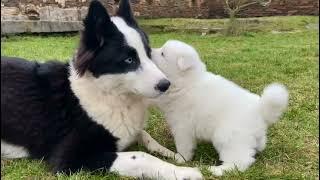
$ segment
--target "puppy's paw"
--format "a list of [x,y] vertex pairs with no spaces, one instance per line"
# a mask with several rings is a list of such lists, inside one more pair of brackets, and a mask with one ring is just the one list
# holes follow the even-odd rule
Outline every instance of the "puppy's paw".
[[174,157],[174,160],[179,163],[185,163],[186,161],[183,156],[178,153],[176,153]]
[[176,173],[175,176],[176,180],[203,180],[203,177],[201,173],[198,168],[181,167],[178,167],[178,170],[174,173]]
[[213,175],[218,176],[222,176],[224,172],[224,169],[222,167],[216,166],[211,166],[209,169]]
[[216,176],[220,176],[224,175],[227,171],[231,171],[236,170],[236,168],[235,164],[231,163],[223,163],[222,165],[218,166],[212,166],[208,169],[212,172],[212,174]]

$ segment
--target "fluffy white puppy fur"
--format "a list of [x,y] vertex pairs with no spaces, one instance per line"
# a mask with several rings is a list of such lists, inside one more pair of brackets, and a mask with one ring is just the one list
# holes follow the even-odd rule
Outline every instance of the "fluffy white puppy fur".
[[236,168],[241,171],[245,170],[256,161],[254,157],[257,151],[261,151],[265,148],[267,127],[276,122],[287,108],[288,102],[288,92],[283,85],[274,83],[266,87],[261,96],[254,94],[232,82],[218,75],[213,74],[207,71],[205,66],[194,48],[180,41],[170,40],[164,44],[161,48],[152,50],[152,59],[155,63],[167,76],[170,80],[172,85],[166,93],[153,102],[162,110],[174,136],[175,144],[178,152],[183,158],[167,149],[158,148],[161,154],[173,157],[180,161],[192,159],[196,145],[196,140],[203,140],[212,142],[219,154],[220,161],[223,161],[222,165],[210,167],[211,172],[215,175],[221,175],[226,171]]

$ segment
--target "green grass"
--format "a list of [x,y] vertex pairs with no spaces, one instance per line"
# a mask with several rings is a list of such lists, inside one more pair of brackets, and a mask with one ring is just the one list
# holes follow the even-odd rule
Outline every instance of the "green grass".
[[[279,24],[283,27],[289,27],[292,32],[276,33],[271,33],[271,29],[258,32],[250,32],[238,37],[226,37],[218,34],[203,36],[196,33],[172,33],[150,34],[151,43],[153,47],[160,47],[167,39],[177,39],[189,43],[198,49],[209,70],[232,80],[245,88],[259,94],[267,84],[277,81],[286,84],[290,92],[290,99],[289,108],[281,120],[269,129],[267,147],[263,152],[259,154],[256,163],[244,173],[236,172],[230,173],[219,179],[318,179],[319,159],[319,112],[319,93],[319,59],[319,43],[318,39],[319,34],[318,30],[303,28],[300,24],[305,20],[311,23],[315,23],[319,20],[314,17],[298,17],[282,18],[275,17],[271,18],[263,18],[262,21],[273,19],[274,23]],[[79,36],[13,36],[2,40],[1,46],[2,55],[23,57],[30,59],[46,60],[51,59],[67,60],[72,57],[78,41]],[[100,172],[90,173],[82,171],[69,177],[63,174],[55,175],[51,174],[48,167],[40,161],[23,159],[19,160],[1,160],[1,177],[5,179],[129,179],[117,175]],[[147,130],[158,142],[175,151],[173,140],[161,114],[156,110],[152,108],[148,122]],[[218,160],[217,154],[209,143],[199,143],[194,160],[183,165],[205,167],[212,164]],[[141,19],[142,23],[166,23],[170,24],[171,20],[166,19],[145,21]],[[209,23],[223,20],[177,20],[178,23],[195,22],[201,21]],[[216,179],[203,168],[206,179]],[[129,149],[147,151],[143,147],[136,145]],[[172,160],[157,156],[172,163]]]

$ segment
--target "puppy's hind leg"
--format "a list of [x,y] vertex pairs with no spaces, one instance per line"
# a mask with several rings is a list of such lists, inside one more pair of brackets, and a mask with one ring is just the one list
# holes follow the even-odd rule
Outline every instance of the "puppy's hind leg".
[[249,136],[245,137],[238,134],[239,135],[232,136],[224,136],[229,138],[221,139],[219,139],[220,142],[215,141],[214,144],[219,154],[219,159],[224,162],[219,166],[212,166],[211,165],[210,170],[213,174],[217,176],[221,176],[223,175],[225,171],[231,171],[237,169],[242,172],[244,171],[252,165],[255,161],[255,160],[254,156],[256,152],[255,147],[256,142],[254,138]]
[[256,147],[257,151],[261,152],[265,149],[266,145],[266,140],[267,142],[266,135],[264,135],[258,138],[257,139],[257,149]]
[[250,154],[254,154],[254,150],[252,149],[239,149],[241,148],[236,149],[230,148],[232,149],[225,150],[220,153],[219,152],[220,158],[220,160],[223,161],[222,165],[216,166],[212,166],[211,165],[210,170],[213,174],[217,176],[221,176],[223,175],[225,171],[231,171],[237,169],[242,172],[244,171],[252,165],[255,161],[255,158]]

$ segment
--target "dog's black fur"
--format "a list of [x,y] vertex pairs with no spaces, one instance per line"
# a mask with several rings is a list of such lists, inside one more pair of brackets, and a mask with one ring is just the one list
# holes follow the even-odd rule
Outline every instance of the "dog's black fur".
[[[82,168],[90,170],[101,169],[109,169],[113,162],[117,157],[116,153],[117,149],[117,139],[106,129],[91,119],[83,108],[79,104],[79,99],[75,96],[70,87],[69,76],[69,64],[65,64],[57,62],[37,63],[18,58],[1,57],[1,139],[8,143],[25,147],[32,158],[43,158],[52,165],[54,171],[69,171],[74,172]],[[73,63],[77,72],[81,77],[87,70],[97,77],[104,74],[124,73],[135,70],[139,67],[140,61],[134,49],[127,46],[123,36],[111,21],[109,16],[104,7],[97,1],[92,1],[90,5],[88,14],[84,22],[85,29],[82,33],[80,45]],[[129,25],[137,29],[144,41],[144,46],[150,57],[150,48],[148,44],[148,38],[144,32],[140,29],[133,18],[132,13],[127,1],[123,0],[120,5],[118,15],[123,17]],[[120,61],[128,57],[128,61]]]
[[[70,89],[68,78],[68,65],[55,62],[50,62],[42,64],[26,61],[25,59],[1,57],[1,138],[7,142],[25,147],[29,151],[31,158],[43,158],[51,162],[55,169],[59,171],[69,169],[72,171],[78,170],[81,166],[91,169],[100,168],[98,162],[94,163],[91,159],[102,159],[101,155],[107,152],[115,152],[117,139],[101,126],[92,121],[81,107],[77,98]],[[116,157],[115,153],[107,153],[105,161],[111,163]],[[112,164],[103,164],[107,167]]]

